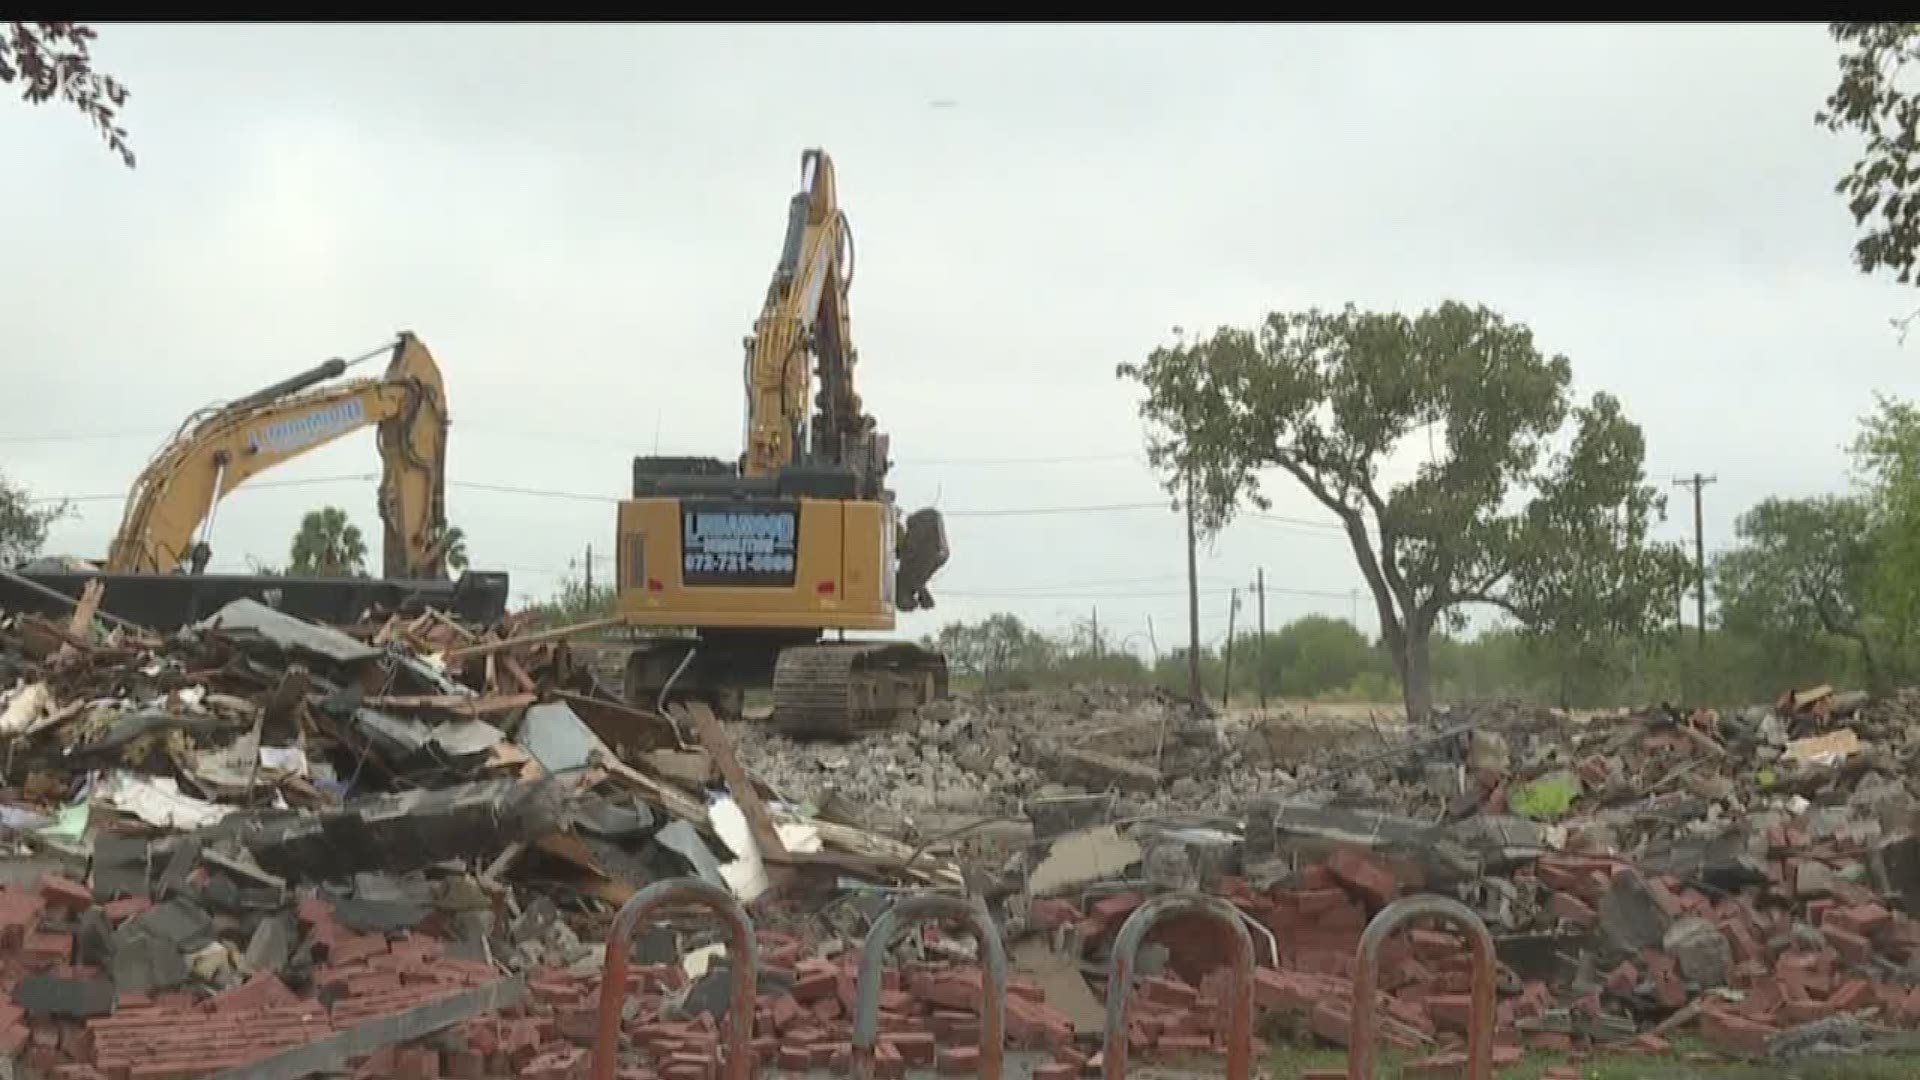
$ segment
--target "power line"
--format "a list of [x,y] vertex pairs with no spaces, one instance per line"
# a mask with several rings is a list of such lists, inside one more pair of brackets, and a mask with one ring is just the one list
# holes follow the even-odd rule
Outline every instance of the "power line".
[[[1019,591],[960,591],[943,588],[937,595],[975,599],[1084,600],[1126,600],[1186,597],[1187,591],[1096,593],[1078,593]],[[1315,599],[1349,601],[1352,597],[1352,592],[1337,592],[1318,590],[1281,588],[1270,584],[1266,588],[1268,595],[1282,595]],[[1198,590],[1200,595],[1226,595],[1236,590],[1229,586]]]
[[[1138,503],[1068,506],[946,510],[941,512],[948,517],[1012,517],[1153,510],[1168,511],[1166,503]],[[572,491],[450,479],[446,482],[448,487],[524,496],[614,504],[623,501],[623,497]],[[375,479],[374,474],[355,474],[286,480],[253,482],[238,490],[306,486],[354,481],[370,481]],[[96,501],[125,499],[126,494],[121,492],[66,496],[46,496],[33,499],[35,503]]]
[[[1157,511],[1171,513],[1171,507],[1162,501],[1002,508],[952,509],[942,511],[943,516],[951,518],[1004,518]],[[611,504],[622,502],[624,497],[555,489],[451,479],[446,482],[449,487],[500,494]],[[372,482],[378,478],[371,472],[291,479],[253,481],[235,491],[303,487],[352,482]],[[38,496],[28,500],[34,504],[95,502],[125,500],[126,492],[112,492],[54,496]],[[1252,513],[1247,516],[1263,521],[1317,530],[1313,535],[1331,535],[1324,531],[1340,529],[1335,524],[1266,513]]]
[[[241,490],[252,490],[266,488],[291,488],[345,482],[372,481],[378,478],[369,473],[277,480],[250,481]],[[85,502],[119,500],[127,499],[127,492],[117,492],[62,496],[50,496],[34,497],[28,501],[34,503]]]
[[953,510],[941,510],[944,518],[1036,516],[1091,513],[1128,512],[1154,510],[1171,513],[1169,504],[1162,502],[1148,503],[1134,503],[997,509]]
[[1250,512],[1244,515],[1262,521],[1338,532],[1344,534],[1344,526],[1336,522],[1319,521],[1262,512]]
[[[994,457],[937,457],[896,459],[893,464],[898,467],[1033,465],[1074,464],[1120,461],[1146,462],[1145,456],[1136,451],[1064,455]],[[167,438],[172,432],[156,430],[151,432],[119,431],[83,432],[46,432],[0,435],[0,444],[54,443],[95,441],[158,440]],[[498,438],[631,448],[632,440],[598,437],[572,432],[544,432],[493,428],[462,423],[462,431]]]
[[619,497],[549,489],[530,488],[481,482],[447,480],[447,486],[465,489],[516,495],[608,503],[617,503],[623,500]]

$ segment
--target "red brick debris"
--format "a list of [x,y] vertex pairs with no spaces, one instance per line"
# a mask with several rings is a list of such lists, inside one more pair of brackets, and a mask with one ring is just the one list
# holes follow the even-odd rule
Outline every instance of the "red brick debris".
[[[1888,978],[1920,948],[1920,924],[1842,881],[1818,908],[1817,933],[1795,933],[1793,905],[1766,903],[1770,895],[1710,898],[1674,880],[1645,879],[1658,905],[1702,918],[1729,942],[1731,1000],[1689,981],[1676,958],[1653,946],[1601,973],[1604,986],[1582,993],[1500,968],[1496,1020],[1497,1061],[1508,1061],[1523,1049],[1665,1053],[1668,1045],[1639,1024],[1691,1005],[1706,1043],[1727,1054],[1764,1056],[1773,1037],[1795,1025],[1867,1008],[1885,1025],[1920,1027],[1920,990]],[[259,974],[216,994],[188,990],[120,995],[111,1014],[80,1021],[30,1015],[17,1003],[0,1006],[0,1053],[47,1075],[78,1080],[188,1080],[247,1063],[492,982],[502,974],[489,965],[455,959],[432,933],[354,934],[335,924],[324,902],[308,898],[298,911],[311,941],[326,942],[325,959],[298,992],[274,974]],[[1402,891],[1386,864],[1354,850],[1263,892],[1231,879],[1223,891],[1275,937],[1280,964],[1263,955],[1253,981],[1259,1031],[1298,1030],[1340,1047],[1351,1037],[1354,949],[1374,905]],[[599,972],[536,968],[523,1003],[352,1063],[355,1075],[489,1080],[514,1076],[553,1080],[586,1076],[597,1014]],[[786,989],[760,994],[752,1019],[751,1051],[760,1070],[845,1069],[849,1060],[858,949],[822,960],[792,935],[760,930],[767,974]],[[1470,1019],[1470,959],[1464,940],[1452,930],[1418,925],[1385,944],[1375,1006],[1382,1040],[1417,1056],[1414,1075],[1447,1075],[1459,1069]],[[897,1076],[912,1067],[959,1076],[977,1071],[983,974],[965,963],[923,963],[889,971],[880,995],[878,1073]],[[677,965],[666,963],[631,970],[620,1074],[633,1080],[718,1080],[729,1017],[667,1018],[664,1005],[688,980]],[[1197,982],[1168,969],[1139,979],[1129,1002],[1126,1037],[1132,1054],[1177,1057],[1224,1054],[1230,975],[1217,963]],[[31,973],[85,981],[104,974],[74,963],[69,925],[88,910],[69,881],[49,879],[37,889],[0,888],[0,985],[11,991]],[[1047,1076],[1069,1077],[1097,1070],[1097,1046],[1027,978],[1016,978],[1005,999],[1007,1046],[1048,1054]],[[1606,860],[1554,854],[1527,872],[1568,899],[1554,902],[1553,913],[1580,927],[1628,871]],[[1142,897],[1128,893],[1053,916],[1095,941],[1108,940]],[[1628,1022],[1612,1046],[1542,1020],[1556,1011],[1574,1018],[1618,1017]]]

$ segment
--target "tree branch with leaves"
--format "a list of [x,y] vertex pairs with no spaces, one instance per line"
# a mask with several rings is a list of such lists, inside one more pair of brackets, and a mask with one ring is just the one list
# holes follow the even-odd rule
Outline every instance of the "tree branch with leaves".
[[52,524],[70,512],[70,505],[64,502],[53,504],[37,504],[27,489],[13,484],[0,474],[0,568],[6,568],[34,557],[40,553]]
[[[1424,717],[1432,707],[1430,640],[1437,629],[1463,627],[1469,605],[1494,605],[1532,627],[1578,635],[1626,633],[1647,625],[1677,586],[1677,547],[1648,542],[1648,527],[1663,514],[1664,497],[1644,482],[1642,435],[1606,394],[1575,410],[1569,403],[1570,363],[1540,354],[1529,330],[1486,309],[1449,302],[1415,316],[1347,308],[1271,314],[1257,330],[1223,328],[1209,337],[1154,350],[1144,362],[1119,365],[1119,374],[1142,385],[1151,459],[1177,495],[1192,477],[1197,521],[1210,536],[1226,525],[1244,500],[1267,509],[1258,474],[1278,467],[1338,519],[1375,603],[1383,639],[1400,675],[1409,716]],[[1391,484],[1383,474],[1390,458],[1418,434],[1435,449],[1409,480]],[[1575,428],[1569,449],[1555,454],[1552,443],[1570,415]]]
[[135,155],[117,118],[130,94],[117,79],[94,70],[90,49],[98,33],[84,24],[67,22],[7,22],[0,37],[0,84],[18,85],[23,99],[30,104],[41,104],[59,98],[76,108],[99,130],[109,149],[118,155],[129,169],[135,167]]

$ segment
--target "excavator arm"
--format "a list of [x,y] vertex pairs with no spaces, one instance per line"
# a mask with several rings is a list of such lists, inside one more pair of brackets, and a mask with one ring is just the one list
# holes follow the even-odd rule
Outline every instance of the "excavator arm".
[[[748,441],[741,472],[748,476],[767,476],[795,464],[836,466],[854,471],[865,497],[884,497],[889,441],[865,411],[855,383],[856,356],[848,300],[855,262],[851,229],[837,202],[834,165],[826,152],[812,148],[802,154],[802,189],[792,197],[780,258],[752,335],[747,340]],[[944,527],[937,511],[923,510],[909,516],[896,532],[896,604],[908,611],[934,606],[927,584],[949,558]]]
[[[802,154],[802,189],[792,197],[780,257],[752,336],[747,339],[748,440],[742,473],[760,477],[801,462],[851,467],[871,489],[881,487],[886,469],[884,436],[877,436],[873,419],[864,413],[854,385],[855,362],[848,297],[855,261],[851,229],[837,203],[834,167],[825,152],[815,149]],[[819,393],[808,403],[817,376]]]
[[337,360],[191,419],[138,477],[107,559],[108,572],[171,573],[185,566],[196,573],[204,568],[209,552],[196,533],[210,527],[220,500],[256,475],[364,427],[375,424],[383,471],[378,504],[384,527],[383,577],[420,579],[442,578],[448,538],[444,504],[444,470],[448,417],[442,374],[427,348],[412,333],[402,332],[392,346],[388,367],[381,377],[309,389],[344,372],[348,363]]

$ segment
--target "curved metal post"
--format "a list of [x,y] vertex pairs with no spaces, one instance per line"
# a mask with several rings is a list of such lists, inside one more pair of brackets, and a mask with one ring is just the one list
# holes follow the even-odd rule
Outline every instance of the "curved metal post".
[[731,967],[731,990],[724,1067],[726,1080],[751,1080],[750,1044],[753,1030],[759,962],[756,938],[749,917],[728,891],[700,879],[685,877],[656,882],[639,891],[624,904],[609,927],[601,985],[597,1030],[591,1062],[591,1080],[614,1080],[617,1071],[621,1025],[632,937],[643,919],[669,903],[689,903],[704,907],[720,918],[728,932],[728,961]]
[[1252,1002],[1254,955],[1252,940],[1238,910],[1223,899],[1194,892],[1175,892],[1151,898],[1135,910],[1122,926],[1112,950],[1106,992],[1106,1036],[1102,1055],[1105,1080],[1124,1080],[1127,1067],[1127,1008],[1132,988],[1136,954],[1150,929],[1165,916],[1176,914],[1203,914],[1231,931],[1233,942],[1233,985],[1227,1041],[1226,1080],[1250,1080],[1252,1065]]
[[1436,917],[1454,925],[1468,935],[1472,960],[1471,1002],[1468,1023],[1468,1061],[1465,1080],[1491,1080],[1493,1039],[1496,1019],[1494,945],[1488,927],[1474,911],[1456,900],[1432,894],[1402,898],[1385,907],[1366,927],[1358,944],[1352,989],[1353,1001],[1349,1027],[1348,1080],[1373,1080],[1375,1056],[1375,1014],[1377,971],[1381,946],[1403,925],[1413,918]]
[[998,931],[982,902],[944,895],[926,895],[903,899],[878,916],[863,943],[852,1034],[851,1073],[853,1080],[872,1080],[877,1032],[882,968],[888,946],[903,927],[935,919],[948,919],[966,924],[978,941],[985,968],[982,992],[978,1074],[981,1080],[1001,1080],[1007,974],[1005,951]]

